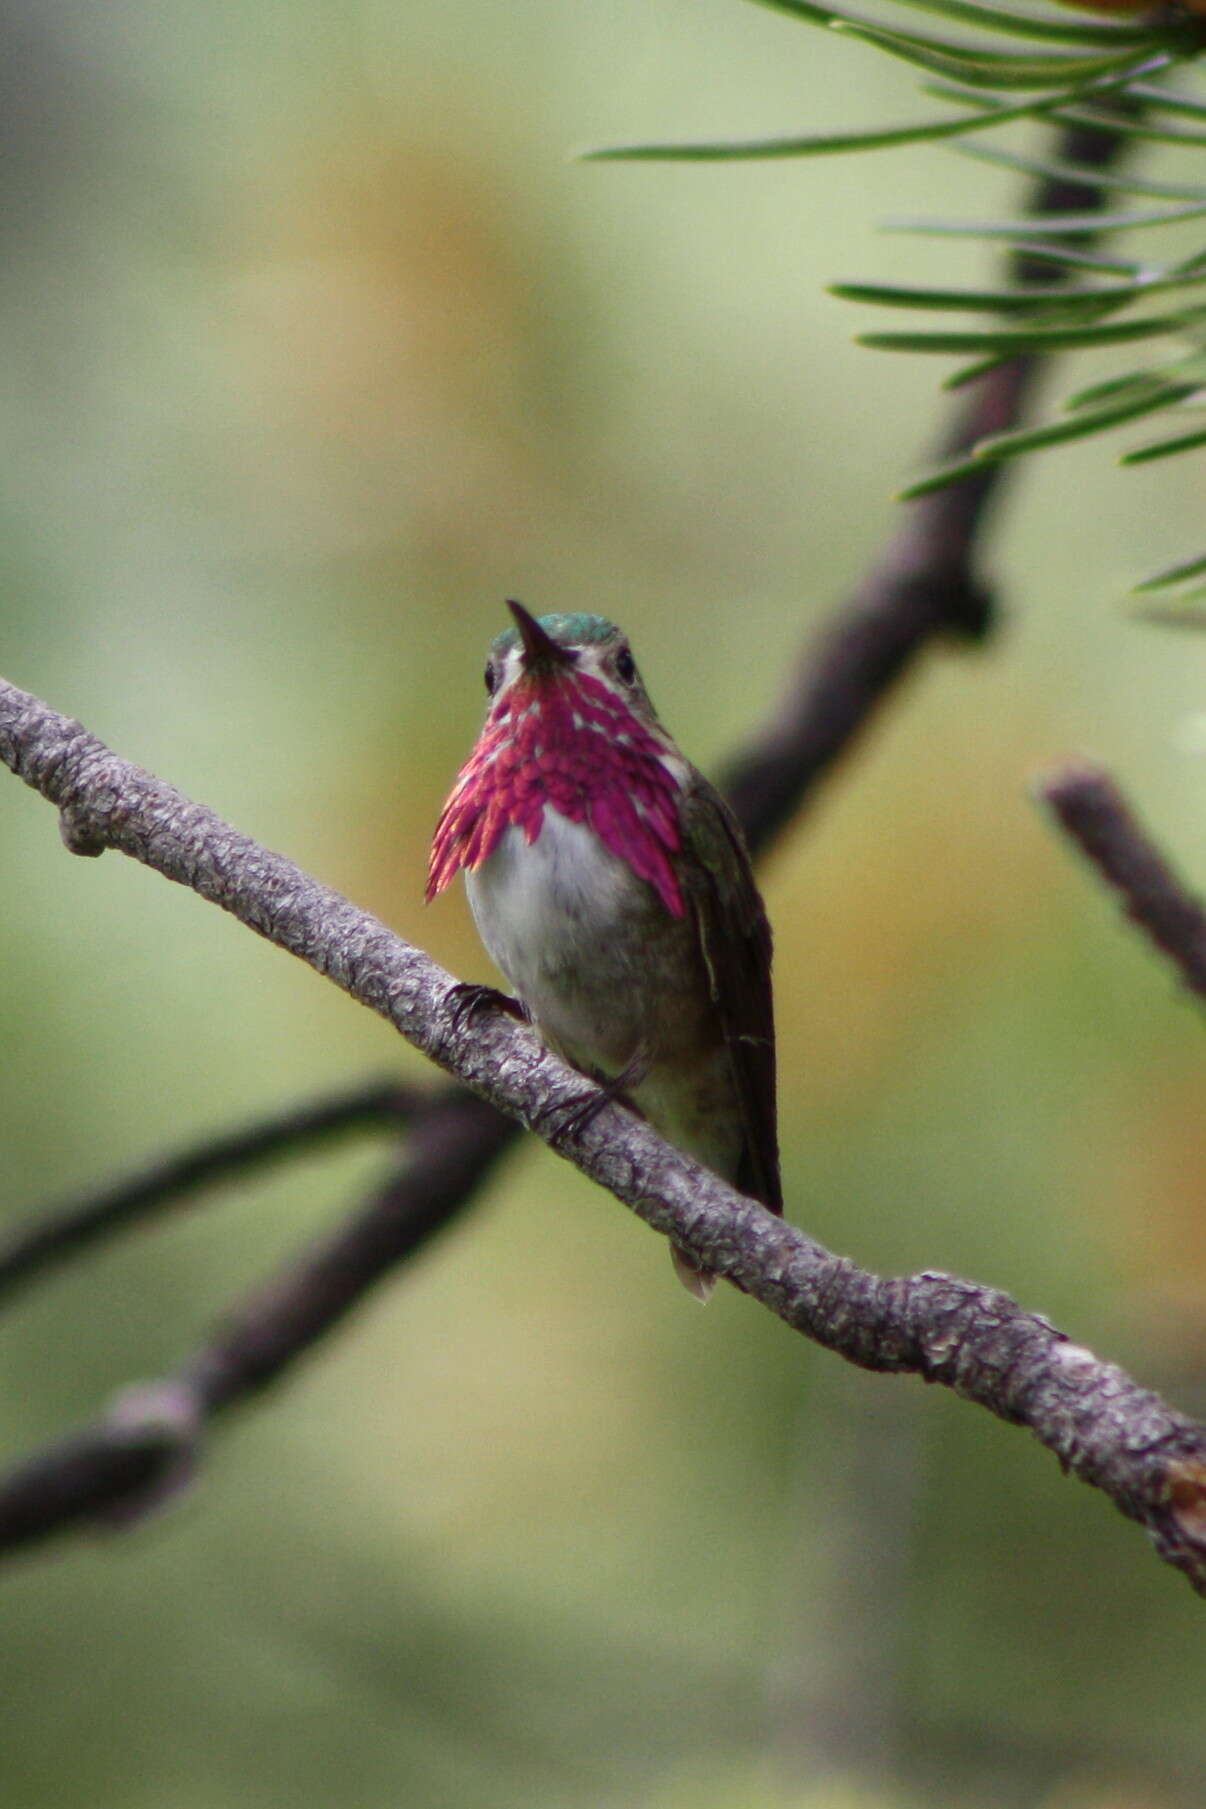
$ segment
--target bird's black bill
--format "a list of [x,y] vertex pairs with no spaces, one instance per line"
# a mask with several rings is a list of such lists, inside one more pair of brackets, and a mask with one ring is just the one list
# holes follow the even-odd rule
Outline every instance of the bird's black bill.
[[518,601],[508,600],[507,605],[517,625],[523,649],[525,669],[530,673],[546,671],[572,664],[572,656],[548,635],[537,620]]

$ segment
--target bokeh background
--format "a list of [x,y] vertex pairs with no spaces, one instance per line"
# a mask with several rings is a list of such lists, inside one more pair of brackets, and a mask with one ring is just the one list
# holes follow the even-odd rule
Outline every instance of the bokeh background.
[[[822,293],[838,277],[985,278],[989,252],[877,235],[886,214],[1007,209],[1010,181],[947,151],[726,169],[582,165],[578,148],[639,137],[758,135],[907,117],[923,105],[898,65],[734,0],[465,0],[5,1],[0,10],[0,670],[388,920],[464,977],[492,978],[460,896],[421,905],[429,829],[481,718],[481,665],[505,598],[611,614],[628,627],[661,712],[696,761],[714,769],[768,706],[797,647],[851,587],[897,518],[890,496],[935,435],[939,366],[853,348],[865,316]],[[1019,1433],[936,1391],[848,1372],[727,1290],[700,1314],[647,1230],[543,1149],[525,1144],[478,1205],[272,1394],[215,1436],[196,1491],[147,1528],[31,1554],[0,1579],[0,1798],[14,1809],[268,1806],[697,1809],[1191,1809],[1206,1777],[1203,1607],[1119,1516]],[[1193,460],[1121,475],[1099,443],[1032,460],[1008,495],[989,549],[1008,613],[989,651],[931,654],[764,871],[776,936],[785,1184],[794,1218],[873,1268],[941,1267],[1002,1285],[1194,1410],[1206,1410],[1206,1045],[1199,1016],[1038,816],[1026,784],[1047,762],[1086,749],[1111,762],[1192,881],[1206,886],[1205,645],[1128,619],[1126,582],[1196,549],[1203,494]],[[69,861],[48,808],[14,781],[0,787],[0,1190],[12,1218],[167,1149],[374,1071],[424,1072],[381,1023],[196,899],[119,859]],[[361,1197],[383,1155],[354,1144],[222,1196],[77,1266],[8,1310],[0,1341],[0,1438],[8,1461],[181,1358],[229,1303]]]

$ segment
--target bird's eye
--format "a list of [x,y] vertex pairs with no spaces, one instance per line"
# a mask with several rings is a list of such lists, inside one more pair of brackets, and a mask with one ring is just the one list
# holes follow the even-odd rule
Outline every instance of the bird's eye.
[[615,668],[617,675],[624,684],[630,685],[634,682],[636,675],[635,663],[630,651],[625,647],[618,652],[615,661]]
[[484,675],[485,688],[488,694],[492,696],[496,689],[498,680],[493,660],[486,663]]

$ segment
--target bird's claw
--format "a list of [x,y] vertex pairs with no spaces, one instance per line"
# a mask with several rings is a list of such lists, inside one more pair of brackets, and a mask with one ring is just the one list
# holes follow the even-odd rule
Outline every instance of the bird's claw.
[[535,1127],[554,1150],[559,1150],[566,1140],[586,1129],[604,1107],[611,1102],[611,1097],[603,1086],[573,1097],[568,1102],[560,1101],[543,1111],[535,1122]]
[[523,1022],[528,1021],[528,1015],[520,1001],[489,985],[470,983],[459,983],[448,990],[444,1001],[449,1013],[453,1028],[458,1032],[462,1031],[482,1012],[497,1011]]
[[643,1116],[626,1090],[631,1082],[631,1073],[626,1070],[612,1079],[600,1081],[590,1089],[546,1109],[535,1122],[535,1127],[553,1149],[558,1150],[567,1139],[585,1131],[606,1107],[618,1101],[639,1117]]

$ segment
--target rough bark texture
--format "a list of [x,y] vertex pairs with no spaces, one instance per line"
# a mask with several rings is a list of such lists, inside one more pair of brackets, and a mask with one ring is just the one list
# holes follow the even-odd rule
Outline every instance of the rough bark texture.
[[[1105,1491],[1122,1511],[1147,1527],[1161,1555],[1206,1594],[1206,1430],[997,1291],[934,1273],[884,1280],[827,1251],[680,1154],[624,1109],[613,1104],[559,1142],[560,1151],[649,1223],[802,1332],[865,1368],[919,1374],[1030,1430],[1075,1474]],[[80,726],[12,685],[0,683],[0,760],[64,812],[74,846],[117,849],[196,891],[330,978],[494,1105],[533,1129],[554,1122],[582,1090],[582,1079],[546,1052],[529,1030],[498,1013],[467,1024],[454,1005],[451,976],[372,917],[143,771],[121,760]],[[314,1309],[312,1257],[291,1303],[289,1274],[276,1283],[272,1312],[247,1311],[205,1358],[172,1381],[123,1396],[103,1424],[30,1462],[0,1490],[0,1545],[45,1533],[48,1492],[60,1502],[57,1523],[141,1507],[185,1476],[207,1414],[270,1379],[285,1357],[332,1321],[359,1292],[340,1257],[344,1229],[319,1257],[330,1287]],[[398,1213],[399,1239],[413,1244],[441,1219],[440,1203],[417,1188]],[[459,1134],[437,1118],[428,1131],[435,1141]],[[84,1506],[92,1479],[109,1471]]]

